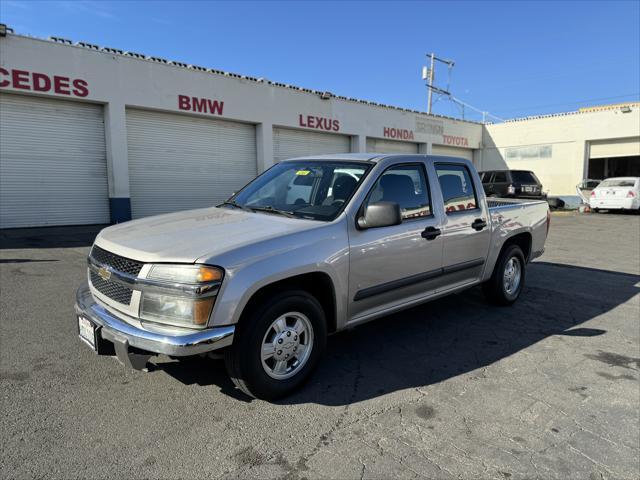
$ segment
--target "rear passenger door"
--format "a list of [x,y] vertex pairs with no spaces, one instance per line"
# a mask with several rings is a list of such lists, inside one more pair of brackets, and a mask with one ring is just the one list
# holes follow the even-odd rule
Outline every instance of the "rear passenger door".
[[490,232],[488,214],[485,210],[484,202],[480,203],[481,196],[477,193],[483,187],[475,182],[468,165],[460,163],[436,163],[435,168],[443,198],[445,210],[445,217],[442,228],[443,236],[443,289],[453,288],[476,281],[481,277],[490,242]]

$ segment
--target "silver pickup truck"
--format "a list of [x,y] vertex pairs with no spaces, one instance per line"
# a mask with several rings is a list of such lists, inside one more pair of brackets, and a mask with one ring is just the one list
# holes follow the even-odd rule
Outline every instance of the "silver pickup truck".
[[115,354],[121,362],[134,368],[144,368],[151,355],[164,354],[175,357],[205,354],[223,355],[231,378],[237,387],[254,398],[273,399],[290,393],[307,378],[317,364],[325,346],[327,335],[480,284],[490,302],[499,305],[513,304],[523,289],[527,262],[543,254],[550,218],[546,201],[486,200],[478,174],[470,161],[451,157],[384,154],[346,154],[286,160],[269,169],[219,206],[135,220],[106,228],[99,233],[88,257],[87,283],[78,288],[76,310],[80,338],[99,354]]

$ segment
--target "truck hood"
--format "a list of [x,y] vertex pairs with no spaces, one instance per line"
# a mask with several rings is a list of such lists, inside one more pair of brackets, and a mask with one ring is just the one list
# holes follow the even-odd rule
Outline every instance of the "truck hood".
[[213,207],[156,216],[115,225],[102,230],[96,239],[95,244],[104,249],[121,256],[147,263],[158,262],[193,263],[200,257],[218,255],[247,245],[276,237],[319,227],[321,223],[317,221],[284,217],[272,214],[254,213],[239,210]]

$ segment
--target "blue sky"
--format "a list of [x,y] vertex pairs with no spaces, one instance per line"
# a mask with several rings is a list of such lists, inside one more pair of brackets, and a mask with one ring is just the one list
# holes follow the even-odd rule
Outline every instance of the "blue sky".
[[[426,89],[421,77],[421,67],[426,63],[425,54],[432,51],[456,62],[449,79],[446,68],[439,66],[437,85],[449,88],[456,97],[503,118],[572,110],[582,106],[636,100],[640,99],[640,1],[576,2],[478,2],[221,2],[44,1],[0,0],[0,21],[14,28],[17,33],[46,38],[52,35],[137,52],[364,99],[421,110],[426,110]],[[460,117],[460,108],[443,98],[435,102],[433,112]]]

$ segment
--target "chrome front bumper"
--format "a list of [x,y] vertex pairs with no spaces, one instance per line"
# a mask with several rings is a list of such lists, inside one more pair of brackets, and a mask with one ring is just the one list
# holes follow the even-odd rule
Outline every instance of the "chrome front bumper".
[[235,329],[234,325],[178,333],[174,330],[163,333],[158,329],[151,331],[133,325],[116,316],[95,301],[92,296],[88,284],[84,283],[76,292],[76,303],[75,308],[76,314],[91,320],[98,328],[97,334],[102,339],[107,340],[113,343],[118,357],[123,363],[131,363],[126,357],[130,346],[154,354],[164,354],[172,356],[187,356],[200,354],[226,347],[232,344]]

